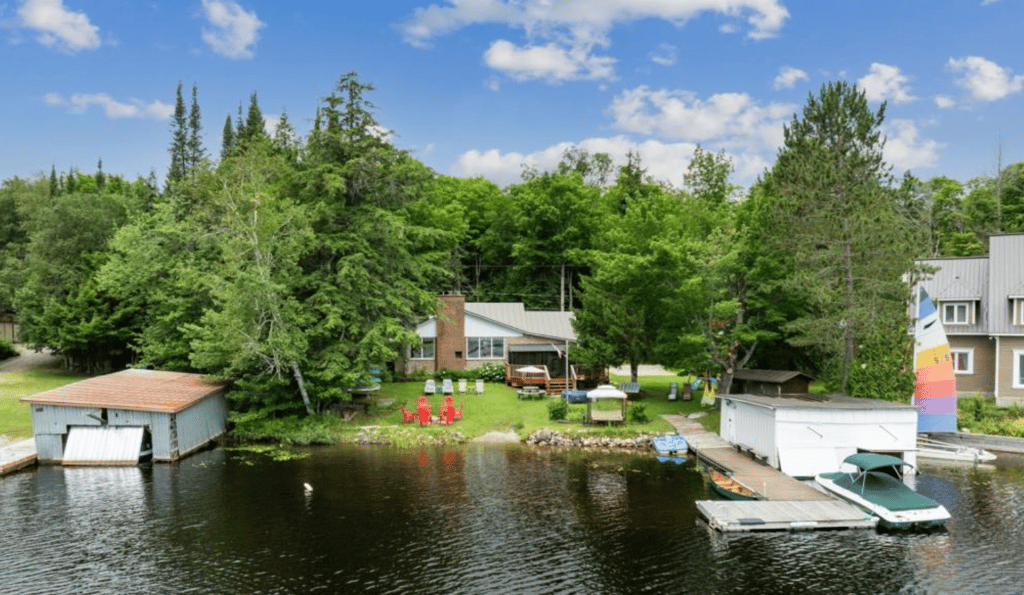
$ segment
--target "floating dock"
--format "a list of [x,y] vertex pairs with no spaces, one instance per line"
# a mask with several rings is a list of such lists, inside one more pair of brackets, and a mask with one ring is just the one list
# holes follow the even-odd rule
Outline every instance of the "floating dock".
[[27,439],[0,447],[0,476],[10,473],[35,464],[37,461],[37,453],[34,439]]
[[712,528],[723,532],[752,531],[874,528],[878,522],[876,518],[851,504],[834,498],[740,452],[732,445],[716,434],[706,431],[699,423],[684,416],[664,415],[665,419],[674,426],[677,432],[686,438],[691,450],[702,464],[718,469],[754,493],[758,499],[753,501],[708,500],[697,502],[698,510]]

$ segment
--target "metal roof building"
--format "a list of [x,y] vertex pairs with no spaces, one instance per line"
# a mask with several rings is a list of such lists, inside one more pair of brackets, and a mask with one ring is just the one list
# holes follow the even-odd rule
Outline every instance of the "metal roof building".
[[818,473],[838,470],[846,456],[863,451],[877,452],[901,457],[912,465],[916,465],[917,431],[917,410],[913,405],[835,395],[814,395],[774,397],[744,394],[722,395],[720,431],[722,438],[761,457],[770,465],[793,477],[812,477]]
[[226,431],[227,409],[224,386],[207,380],[197,374],[131,369],[84,380],[20,399],[31,405],[34,434],[39,462],[62,464],[134,464],[151,449],[153,461],[174,461],[208,444]]

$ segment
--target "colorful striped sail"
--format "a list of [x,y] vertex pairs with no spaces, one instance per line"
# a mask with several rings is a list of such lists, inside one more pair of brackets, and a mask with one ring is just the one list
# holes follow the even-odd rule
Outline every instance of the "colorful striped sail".
[[919,297],[918,312],[915,331],[915,361],[916,379],[913,403],[919,410],[918,421],[918,433],[957,432],[957,392],[953,364],[948,342],[938,313],[932,301],[925,291],[921,288]]

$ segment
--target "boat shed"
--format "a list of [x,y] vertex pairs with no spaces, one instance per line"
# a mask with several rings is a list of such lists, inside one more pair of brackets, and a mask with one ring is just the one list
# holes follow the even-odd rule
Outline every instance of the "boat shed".
[[173,462],[207,445],[226,431],[227,407],[224,385],[212,382],[197,374],[136,369],[122,371],[92,378],[22,398],[32,409],[32,420],[39,463],[97,465],[134,465],[151,449],[153,461]]
[[916,467],[917,411],[912,405],[837,395],[794,395],[777,397],[743,394],[722,395],[720,433],[725,440],[763,460],[768,464],[793,477],[808,478],[823,472],[838,471],[845,457],[858,452],[875,452],[897,456]]
[[813,378],[806,374],[796,371],[747,369],[739,369],[734,372],[731,390],[737,393],[776,396],[786,394],[807,394]]

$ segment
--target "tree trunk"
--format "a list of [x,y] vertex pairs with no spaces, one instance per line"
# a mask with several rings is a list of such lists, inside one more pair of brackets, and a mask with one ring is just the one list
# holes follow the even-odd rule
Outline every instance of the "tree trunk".
[[304,378],[298,364],[293,364],[292,367],[293,374],[298,384],[299,391],[301,395],[308,415],[312,415],[314,414],[304,382]]
[[851,240],[846,240],[843,245],[843,263],[845,271],[845,298],[846,324],[844,330],[844,350],[842,362],[841,393],[846,395],[850,371],[853,361],[855,340],[854,329],[855,314],[854,309],[854,281]]
[[630,377],[632,383],[638,383],[638,371],[639,363],[635,361],[631,360],[630,363]]

